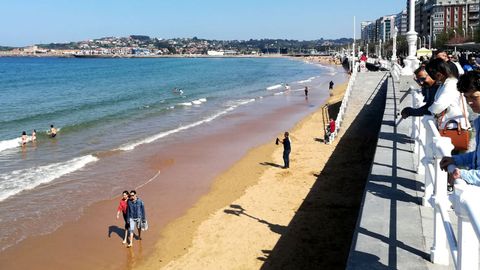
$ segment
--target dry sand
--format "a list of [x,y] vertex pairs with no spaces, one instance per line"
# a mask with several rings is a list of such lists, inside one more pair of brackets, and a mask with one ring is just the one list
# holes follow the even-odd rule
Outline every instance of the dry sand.
[[[300,121],[291,131],[292,151],[290,158],[290,169],[282,169],[282,147],[274,144],[274,137],[271,144],[267,144],[252,150],[241,160],[215,180],[212,190],[181,218],[168,225],[157,245],[157,252],[139,268],[149,269],[260,269],[265,262],[281,237],[287,232],[289,224],[314,185],[342,135],[342,132],[332,145],[323,144],[322,109]],[[346,83],[335,87],[328,103],[338,107],[346,87]],[[354,224],[356,215],[352,219]]]

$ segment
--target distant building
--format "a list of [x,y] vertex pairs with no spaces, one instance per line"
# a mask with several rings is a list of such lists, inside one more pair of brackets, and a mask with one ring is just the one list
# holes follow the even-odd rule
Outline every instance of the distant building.
[[406,35],[406,34],[408,31],[408,16],[406,8],[405,10],[404,10],[396,15],[395,18],[395,26],[397,27],[398,31],[398,35]]
[[383,16],[376,20],[376,35],[375,42],[377,42],[381,39],[383,43],[384,42],[391,39],[391,35],[393,28],[395,24],[395,16],[393,15],[386,15],[388,16]]
[[429,38],[450,29],[455,29],[458,35],[466,36],[471,35],[479,26],[479,14],[480,7],[479,0],[417,0],[416,4],[415,29],[419,36]]

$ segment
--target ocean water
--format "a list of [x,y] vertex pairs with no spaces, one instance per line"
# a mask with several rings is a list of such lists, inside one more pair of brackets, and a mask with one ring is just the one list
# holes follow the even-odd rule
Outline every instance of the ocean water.
[[[337,73],[338,69],[281,58],[203,58],[107,59],[45,58],[0,58],[0,208],[5,215],[0,216],[0,225],[6,225],[4,230],[0,230],[0,242],[4,248],[24,239],[30,222],[45,214],[26,201],[42,201],[48,192],[66,193],[71,192],[68,186],[60,186],[57,191],[46,191],[45,187],[72,173],[79,173],[111,153],[132,151],[139,146],[165,140],[181,132],[189,132],[195,128],[212,122],[241,108],[245,109],[261,100],[270,99],[284,95],[286,90],[285,84],[289,84],[293,93],[303,91],[302,85],[321,79],[325,82]],[[18,141],[23,130],[30,134],[34,128],[37,132],[37,141],[21,146]],[[65,208],[63,212],[79,207],[64,198],[54,200]],[[46,132],[52,123],[59,130],[57,138],[50,138]],[[23,224],[11,232],[8,225],[20,219]],[[42,196],[34,197],[35,191],[41,191]],[[22,212],[14,211],[18,206],[22,204]],[[13,199],[14,204],[6,204],[7,199]]]

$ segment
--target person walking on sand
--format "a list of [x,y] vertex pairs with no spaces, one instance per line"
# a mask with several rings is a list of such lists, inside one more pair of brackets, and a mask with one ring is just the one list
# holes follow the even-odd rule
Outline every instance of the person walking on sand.
[[52,138],[56,137],[57,133],[57,129],[55,128],[53,124],[50,126],[50,137]]
[[334,86],[334,82],[332,81],[330,81],[329,84],[329,90],[332,90]]
[[28,138],[25,131],[22,132],[21,141],[21,145],[24,146],[26,145]]
[[308,86],[305,86],[304,93],[305,91],[305,96],[308,97]]
[[122,213],[125,225],[124,224],[125,231],[124,238],[122,243],[125,244],[127,243],[128,232],[129,226],[129,222],[127,218],[127,214],[129,195],[129,193],[126,189],[122,194],[122,198],[119,203],[119,205],[117,209],[116,219],[119,219],[120,213]]
[[284,167],[282,168],[286,169],[289,168],[289,157],[291,150],[291,146],[288,132],[285,132],[284,135],[284,139],[282,140],[278,139],[276,139],[277,145],[280,141],[283,145],[284,150],[283,153]]
[[129,240],[127,247],[132,247],[134,231],[135,227],[137,227],[138,233],[138,240],[142,240],[141,237],[141,224],[146,222],[146,218],[144,204],[142,200],[138,198],[135,189],[130,192],[130,198],[128,201],[127,213],[127,217],[129,222],[129,228],[128,230],[130,235]]

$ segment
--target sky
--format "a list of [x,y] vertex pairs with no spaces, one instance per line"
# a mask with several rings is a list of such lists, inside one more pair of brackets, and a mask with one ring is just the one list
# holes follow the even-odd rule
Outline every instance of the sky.
[[360,35],[359,26],[361,21],[374,20],[384,15],[396,14],[406,8],[406,0],[239,0],[235,1],[221,0],[100,0],[0,0],[0,46],[24,46],[43,43],[79,41],[110,36],[122,37],[137,34],[160,38],[193,37],[226,40],[241,40],[269,38],[307,40],[324,39],[335,39],[345,37],[353,37],[353,17],[356,17],[357,39]]

